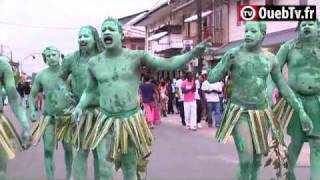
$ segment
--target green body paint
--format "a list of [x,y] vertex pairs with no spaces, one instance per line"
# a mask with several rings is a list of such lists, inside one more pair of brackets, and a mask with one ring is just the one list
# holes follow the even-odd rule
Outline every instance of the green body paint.
[[[10,67],[9,61],[4,57],[0,57],[0,86],[1,92],[4,87],[5,93],[0,92],[0,99],[2,102],[3,95],[7,95],[10,106],[12,111],[17,118],[21,124],[23,129],[22,136],[22,144],[24,148],[29,148],[31,144],[31,132],[29,124],[24,110],[22,104],[20,97],[17,92],[16,89],[14,77],[11,66]],[[4,152],[5,151],[1,146],[0,153],[0,179],[6,180],[7,178],[7,162],[8,158]],[[1,107],[0,112],[2,115],[3,111],[2,106]]]
[[[98,89],[100,96],[100,108],[105,114],[112,113],[118,114],[121,113],[129,112],[139,106],[138,99],[138,89],[140,82],[140,66],[144,64],[145,65],[156,68],[158,70],[166,70],[168,71],[177,69],[181,66],[189,61],[193,58],[202,54],[207,46],[206,41],[200,44],[189,53],[167,59],[155,56],[143,51],[135,51],[123,48],[122,47],[123,34],[122,30],[122,26],[116,19],[108,18],[103,23],[101,29],[101,36],[107,50],[92,58],[89,63],[89,80],[88,85],[74,113],[74,119],[77,119],[83,108],[87,107],[92,102],[94,95],[94,90]],[[128,152],[120,157],[122,170],[125,180],[132,180],[137,179],[136,173],[137,171],[137,154],[136,149],[130,139],[128,146]],[[126,69],[125,71],[119,69]]]
[[[267,80],[269,76],[270,76],[284,97],[300,115],[305,121],[310,122],[310,120],[304,111],[301,102],[297,99],[292,91],[288,86],[282,76],[278,65],[275,59],[274,55],[262,49],[261,46],[266,33],[266,24],[263,22],[247,22],[245,30],[244,44],[239,47],[234,48],[228,51],[214,69],[209,72],[208,80],[212,83],[223,79],[228,71],[230,71],[233,84],[233,89],[230,101],[246,110],[265,110],[271,106],[267,89],[268,85]],[[257,178],[259,169],[261,165],[261,154],[257,154],[253,144],[252,134],[250,133],[249,124],[250,119],[244,112],[239,118],[233,130],[233,135],[237,149],[240,161],[239,168],[238,179],[249,180],[249,179],[253,180]],[[281,134],[279,138],[283,138]]]
[[[98,34],[95,28],[91,26],[85,26],[80,29],[78,38],[79,50],[72,54],[66,57],[63,62],[60,75],[63,79],[67,79],[70,74],[71,76],[71,91],[76,100],[76,103],[78,103],[83,92],[87,84],[87,80],[89,76],[87,68],[89,59],[99,53],[103,50],[103,45],[99,38]],[[105,140],[99,144],[97,148],[92,151],[94,160],[94,175],[96,180],[103,179],[113,179],[113,163],[106,160],[106,149]],[[87,179],[87,161],[90,150],[84,149],[80,149],[77,153],[73,164],[74,168],[74,178],[77,180],[83,180]],[[99,95],[94,91],[93,99],[88,106],[91,110],[99,105],[98,99]],[[84,132],[80,132],[80,138],[82,142],[83,140]]]
[[308,140],[310,147],[311,179],[318,179],[320,176],[320,154],[319,156],[320,148],[320,142],[319,138],[311,138],[320,136],[320,124],[318,119],[320,112],[320,56],[319,41],[317,38],[317,33],[320,27],[317,22],[307,21],[303,21],[299,23],[299,29],[298,38],[287,42],[283,45],[281,47],[277,54],[277,58],[281,67],[287,64],[288,68],[288,83],[296,95],[300,98],[307,113],[313,121],[313,131],[308,133],[304,132],[304,121],[296,114],[294,114],[292,119],[289,124],[287,129],[288,133],[291,137],[291,142],[288,149],[289,153],[289,179],[295,179],[295,174],[294,172],[301,149],[305,141]]
[[[48,64],[49,67],[37,74],[31,90],[31,94],[29,98],[31,114],[31,118],[34,123],[36,121],[35,98],[40,91],[41,86],[46,95],[43,111],[43,116],[51,116],[52,118],[47,126],[43,135],[44,147],[45,170],[46,170],[47,179],[52,180],[54,179],[54,172],[55,168],[54,155],[55,141],[56,133],[55,124],[60,122],[54,122],[59,119],[54,116],[60,117],[59,116],[63,115],[63,110],[69,106],[67,94],[66,84],[59,76],[58,72],[60,67],[59,63],[60,59],[60,51],[56,48],[52,46],[48,46],[42,53],[44,61]],[[71,173],[73,156],[72,153],[72,145],[70,144],[63,143],[63,147],[65,152],[66,178],[68,180],[72,179]]]

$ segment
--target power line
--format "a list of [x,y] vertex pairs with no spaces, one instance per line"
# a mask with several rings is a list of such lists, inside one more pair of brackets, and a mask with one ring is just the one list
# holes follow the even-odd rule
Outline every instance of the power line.
[[2,21],[0,19],[0,24],[8,25],[13,26],[26,27],[30,28],[43,29],[51,29],[66,30],[75,30],[81,28],[79,27],[70,27],[54,26],[43,26],[37,25],[23,24],[10,22]]

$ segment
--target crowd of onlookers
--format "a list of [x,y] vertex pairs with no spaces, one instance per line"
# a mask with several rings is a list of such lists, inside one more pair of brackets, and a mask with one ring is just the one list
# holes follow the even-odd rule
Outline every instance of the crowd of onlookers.
[[[29,81],[21,80],[18,83],[16,88],[26,108],[29,108],[29,103],[28,101],[31,90],[31,86],[32,86],[30,82]],[[44,96],[42,89],[41,92],[37,95],[35,100],[36,104],[35,103],[36,109],[37,111],[42,109],[42,107]]]
[[179,77],[171,79],[162,79],[158,82],[151,79],[148,75],[144,75],[142,79],[142,83],[140,86],[140,98],[141,106],[144,110],[145,114],[145,118],[148,123],[150,128],[152,128],[160,122],[160,116],[165,117],[169,114],[173,114],[175,113],[180,114],[181,124],[187,129],[194,130],[194,131],[201,127],[201,120],[204,119],[209,127],[220,127],[221,115],[223,111],[223,105],[227,96],[227,91],[224,85],[224,82],[210,83],[207,80],[208,75],[206,71],[202,71],[201,74],[196,75],[191,72],[180,71]]

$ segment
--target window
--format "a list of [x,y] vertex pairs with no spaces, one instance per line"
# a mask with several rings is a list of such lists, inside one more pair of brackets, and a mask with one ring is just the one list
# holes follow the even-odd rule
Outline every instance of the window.
[[214,27],[217,29],[222,29],[223,25],[222,24],[222,17],[223,11],[222,11],[223,9],[221,8],[219,8],[215,10],[214,21]]

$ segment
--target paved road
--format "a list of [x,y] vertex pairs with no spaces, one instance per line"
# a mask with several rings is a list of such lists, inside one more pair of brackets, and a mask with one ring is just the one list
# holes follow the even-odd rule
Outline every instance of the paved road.
[[[199,180],[228,179],[234,179],[236,172],[237,163],[238,163],[236,151],[232,139],[227,144],[223,145],[217,143],[214,138],[215,129],[205,127],[196,131],[189,131],[182,128],[179,123],[179,117],[176,115],[169,115],[169,117],[162,119],[162,123],[158,125],[152,130],[155,138],[155,143],[153,146],[153,153],[151,157],[147,172],[147,180]],[[41,180],[45,179],[45,174],[43,164],[43,146],[41,142],[37,147],[34,147],[25,152],[18,153],[16,158],[9,162],[8,169],[9,176],[14,180]],[[307,146],[305,145],[298,163],[298,168],[297,172],[300,179],[308,179],[309,175],[309,151]],[[55,154],[56,164],[56,179],[64,179],[65,174],[64,170],[63,155],[63,150],[59,147]],[[261,179],[270,179],[273,174],[270,168],[261,169]],[[88,179],[93,179],[93,172],[92,155],[89,159],[88,175]],[[118,180],[122,179],[121,172],[117,172],[114,178]],[[6,109],[6,114],[12,118],[12,113]],[[14,119],[13,120],[15,125],[20,129]],[[203,126],[205,125],[203,121]]]

